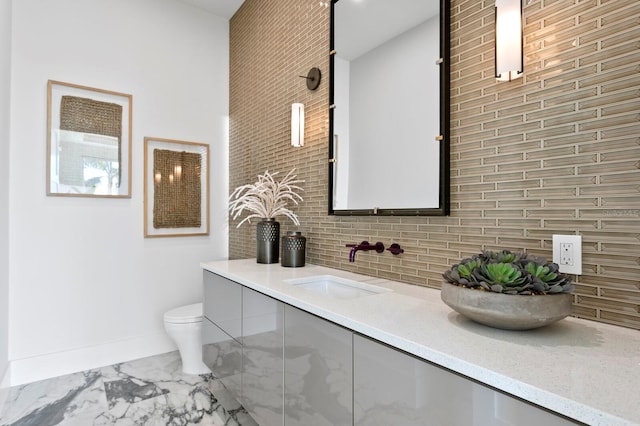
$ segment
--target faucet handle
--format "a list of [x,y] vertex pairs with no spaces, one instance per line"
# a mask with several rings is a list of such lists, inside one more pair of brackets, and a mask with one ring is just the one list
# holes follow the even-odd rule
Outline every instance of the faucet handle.
[[391,252],[393,255],[397,255],[403,253],[404,251],[399,244],[395,243],[393,243],[387,250]]

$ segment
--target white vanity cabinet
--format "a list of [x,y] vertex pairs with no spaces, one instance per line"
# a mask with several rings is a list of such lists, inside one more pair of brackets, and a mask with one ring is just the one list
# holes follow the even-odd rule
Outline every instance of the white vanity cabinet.
[[[569,318],[557,326],[538,332],[517,333],[483,327],[452,314],[433,289],[389,285],[390,292],[362,296],[358,299],[333,299],[295,284],[305,277],[344,276],[350,279],[358,276],[315,265],[295,268],[258,264],[251,259],[204,263],[204,338],[203,359],[230,392],[261,426],[368,425],[560,426],[582,424],[620,426],[640,423],[635,410],[637,400],[630,374],[640,361],[637,356],[638,336],[620,329]],[[607,362],[607,376],[602,372],[602,362]]]
[[242,402],[244,407],[259,425],[283,425],[283,350],[284,328],[284,303],[245,287],[242,291],[242,304],[243,308],[242,323],[243,362],[242,385]]
[[526,426],[558,426],[575,425],[575,423],[441,368],[398,350],[358,334],[354,334],[353,344],[354,368],[354,425],[360,426],[387,425],[417,426],[426,424],[436,426],[505,426],[509,425]]
[[241,389],[242,357],[241,331],[242,301],[242,285],[210,272],[203,271],[204,294],[203,313],[203,361],[214,373],[220,380],[228,391],[238,400],[242,401]]
[[285,421],[286,426],[298,425],[303,426],[335,426],[352,424],[352,331],[291,306],[285,305],[284,387]]

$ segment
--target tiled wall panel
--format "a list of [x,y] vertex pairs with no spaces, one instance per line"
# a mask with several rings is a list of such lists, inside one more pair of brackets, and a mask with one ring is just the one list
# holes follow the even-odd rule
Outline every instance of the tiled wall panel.
[[[452,0],[451,75],[451,215],[447,217],[341,217],[327,216],[329,9],[321,2],[310,0],[247,0],[231,21],[230,166],[230,189],[253,180],[264,170],[286,172],[294,167],[305,182],[304,202],[296,208],[307,243],[308,262],[435,288],[441,285],[441,273],[461,258],[485,249],[521,249],[550,258],[553,233],[583,235],[583,275],[578,277],[573,314],[588,319],[640,329],[640,4],[637,0],[532,0],[525,3],[525,78],[509,83],[495,83],[493,64],[494,1]],[[236,230],[233,219],[230,223],[230,257],[235,258],[255,257],[254,227],[245,225]],[[347,244],[364,240],[400,243],[406,252],[400,256],[358,252],[355,263],[349,264]],[[306,104],[306,143],[304,148],[292,148],[289,143],[290,103],[300,101]],[[307,91],[303,76],[313,65],[322,68],[323,80],[317,92]],[[295,229],[289,220],[282,218],[282,231]]]

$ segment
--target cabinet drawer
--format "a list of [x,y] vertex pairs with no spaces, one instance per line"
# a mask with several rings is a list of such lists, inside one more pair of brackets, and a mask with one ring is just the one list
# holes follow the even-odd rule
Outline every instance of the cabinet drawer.
[[400,351],[354,333],[354,426],[396,425],[419,426],[427,424],[435,426],[464,426],[471,425],[566,426],[575,424],[568,420],[477,383]]
[[208,271],[203,271],[204,315],[226,333],[241,343],[242,307],[242,285],[215,274]]
[[242,386],[243,406],[259,425],[283,425],[283,346],[284,332],[283,327],[284,303],[247,288],[243,288],[243,371]]
[[285,310],[284,389],[285,411],[285,424],[291,426],[314,426],[319,425],[352,426],[352,332],[335,324],[293,307],[286,305]]
[[225,387],[237,400],[241,401],[242,346],[239,343],[206,318],[203,318],[203,361],[205,364],[222,383]]

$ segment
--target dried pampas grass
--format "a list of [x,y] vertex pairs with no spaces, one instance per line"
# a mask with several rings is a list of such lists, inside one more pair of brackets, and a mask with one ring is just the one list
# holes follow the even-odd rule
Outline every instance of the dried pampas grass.
[[239,186],[232,192],[229,198],[229,206],[230,214],[234,220],[237,218],[246,210],[252,212],[237,225],[238,228],[246,221],[250,222],[251,218],[274,218],[277,216],[282,215],[291,219],[295,225],[300,225],[297,215],[290,210],[287,206],[290,200],[296,205],[304,199],[295,191],[305,191],[297,184],[305,182],[302,180],[297,180],[293,168],[280,182],[276,182],[274,178],[279,172],[271,174],[267,171],[262,175],[258,175],[258,179],[255,183]]

